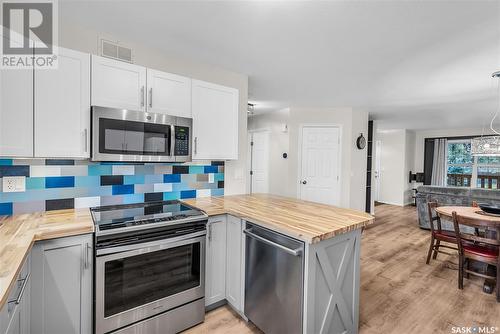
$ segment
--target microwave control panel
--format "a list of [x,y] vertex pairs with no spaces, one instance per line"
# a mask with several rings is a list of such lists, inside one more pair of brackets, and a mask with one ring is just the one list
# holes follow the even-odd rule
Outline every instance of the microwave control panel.
[[189,127],[177,126],[175,126],[175,140],[174,155],[179,156],[188,156],[189,154]]

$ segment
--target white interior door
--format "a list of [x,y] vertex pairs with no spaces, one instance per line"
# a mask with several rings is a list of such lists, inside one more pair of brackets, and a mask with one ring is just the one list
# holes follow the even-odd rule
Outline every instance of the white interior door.
[[333,205],[340,205],[340,129],[334,126],[326,127],[304,126],[302,129],[301,170],[299,182],[300,194],[300,199]]
[[269,193],[269,131],[260,131],[258,132],[253,132],[251,136],[252,136],[252,160],[251,164],[252,176],[252,193]]
[[374,201],[379,201],[380,185],[381,169],[380,165],[381,149],[382,144],[380,140],[379,140],[375,142],[375,161],[374,176],[375,186],[374,197]]

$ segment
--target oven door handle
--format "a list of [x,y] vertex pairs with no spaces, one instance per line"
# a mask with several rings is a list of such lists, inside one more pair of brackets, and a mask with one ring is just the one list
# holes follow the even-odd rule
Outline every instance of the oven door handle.
[[174,247],[191,243],[197,242],[201,240],[205,240],[206,230],[188,234],[182,236],[164,239],[160,240],[129,245],[105,248],[96,250],[96,254],[98,258],[104,255],[108,256],[113,255],[117,255],[117,258],[123,258],[141,254]]

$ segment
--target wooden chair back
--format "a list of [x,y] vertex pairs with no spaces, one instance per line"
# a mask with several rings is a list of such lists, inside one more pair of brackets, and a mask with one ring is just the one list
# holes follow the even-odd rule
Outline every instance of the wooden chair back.
[[[441,232],[441,220],[439,216],[435,210],[438,206],[438,203],[435,201],[431,201],[433,202],[428,202],[428,209],[429,221],[430,227],[432,232]],[[434,222],[436,222],[436,226],[435,227]]]
[[498,232],[495,239],[480,236],[476,234],[463,233],[460,229],[460,225],[472,227],[476,229],[487,229],[489,228],[493,230],[497,228],[495,223],[488,220],[477,218],[473,218],[461,216],[454,212],[452,213],[453,219],[454,227],[457,238],[457,242],[460,254],[463,252],[463,241],[467,241],[471,242],[480,243],[490,246],[495,246],[500,247],[500,236]]

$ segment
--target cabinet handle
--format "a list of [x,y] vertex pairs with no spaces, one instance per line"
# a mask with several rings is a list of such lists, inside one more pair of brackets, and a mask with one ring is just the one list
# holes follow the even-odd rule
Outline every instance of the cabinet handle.
[[195,145],[194,150],[194,154],[197,154],[197,144],[198,140],[196,136],[194,139],[194,147]]
[[144,107],[145,103],[145,88],[146,87],[142,86],[140,91],[141,97],[141,107]]
[[152,108],[152,100],[153,102],[152,98],[153,94],[153,90],[154,89],[150,88],[149,93],[149,107]]
[[88,269],[90,265],[90,263],[89,258],[90,260],[89,254],[89,250],[92,249],[89,244],[90,243],[86,243],[85,250],[85,256],[84,265],[85,269]]
[[28,273],[25,279],[18,280],[23,282],[21,289],[17,298],[13,300],[8,301],[8,305],[9,304],[13,303],[17,305],[20,304],[20,303],[25,291],[27,283],[28,283],[30,276],[31,273]]
[[84,152],[87,153],[88,151],[88,130],[86,129],[84,129]]
[[212,224],[209,224],[208,227],[208,240],[211,241],[212,239]]

